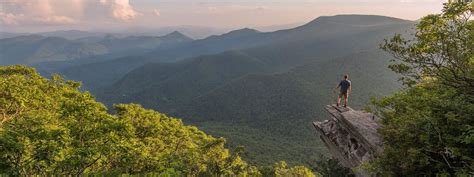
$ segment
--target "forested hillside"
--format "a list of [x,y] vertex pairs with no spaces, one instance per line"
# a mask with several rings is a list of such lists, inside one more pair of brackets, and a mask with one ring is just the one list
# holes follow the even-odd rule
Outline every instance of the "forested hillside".
[[[292,162],[310,161],[311,158],[316,158],[317,154],[325,151],[320,142],[315,138],[314,129],[310,123],[313,120],[323,120],[325,115],[324,106],[335,101],[336,95],[332,90],[336,85],[345,71],[351,71],[350,78],[353,84],[353,93],[350,100],[350,106],[357,108],[361,108],[373,97],[386,95],[400,88],[400,84],[396,82],[396,76],[382,67],[388,65],[388,60],[382,60],[390,57],[380,52],[364,52],[329,61],[309,63],[304,66],[297,67],[286,73],[271,75],[258,75],[252,74],[231,82],[207,94],[195,98],[183,107],[178,105],[177,114],[208,132],[216,135],[228,137],[231,146],[244,145],[249,149],[249,156],[253,161],[270,163],[276,154],[281,158],[287,159]],[[363,70],[359,68],[368,67]]]
[[310,170],[302,166],[288,167],[285,162],[280,162],[271,167],[262,168],[250,165],[241,159],[239,152],[231,152],[224,147],[225,138],[215,138],[206,134],[195,127],[185,125],[179,120],[151,110],[143,109],[140,105],[132,104],[121,104],[113,106],[115,114],[108,114],[105,106],[95,100],[89,93],[78,91],[79,83],[64,80],[58,76],[53,76],[51,80],[45,79],[38,75],[34,69],[21,66],[13,66],[7,67],[1,66],[0,71],[0,112],[1,116],[0,135],[0,174],[5,174],[25,176],[36,175],[102,175],[139,174],[177,176],[284,176],[315,176]]
[[160,107],[166,108],[166,110],[175,109],[177,105],[188,102],[195,97],[202,95],[223,84],[229,81],[243,76],[250,73],[264,72],[266,66],[259,61],[243,53],[236,51],[231,51],[216,55],[199,57],[193,60],[187,60],[175,63],[154,63],[145,65],[130,72],[118,82],[99,93],[99,98],[108,103],[119,102],[139,102],[143,101],[144,105],[155,108]]
[[52,71],[52,73],[60,73],[64,76],[69,76],[68,78],[76,80],[81,81],[83,85],[83,89],[89,90],[95,94],[97,89],[109,86],[114,83],[121,79],[129,72],[148,63],[152,61],[151,59],[146,57],[140,56],[127,56],[114,59],[108,61],[96,62],[79,65],[80,67],[73,66],[66,69],[60,69],[57,71],[55,66],[40,66],[43,75],[50,75]]
[[[354,93],[351,97],[351,106],[358,108],[368,102],[371,96],[380,96],[388,94],[400,88],[395,75],[388,70],[388,61],[392,58],[377,49],[380,41],[396,32],[406,33],[414,23],[389,17],[350,15],[346,16],[322,17],[298,28],[270,33],[256,33],[249,30],[244,36],[250,35],[258,39],[265,39],[265,46],[261,43],[257,46],[210,55],[204,55],[175,62],[164,63],[160,62],[146,64],[131,71],[115,83],[95,92],[99,100],[107,104],[118,103],[140,103],[146,107],[181,117],[187,122],[200,127],[211,133],[230,138],[230,146],[242,145],[249,150],[249,160],[267,165],[279,157],[286,159],[291,163],[306,163],[316,158],[318,153],[324,152],[320,142],[315,138],[310,126],[311,120],[324,119],[321,115],[323,106],[334,101],[336,95],[331,92],[344,74],[349,74],[354,84]],[[194,45],[200,41],[193,41]]]

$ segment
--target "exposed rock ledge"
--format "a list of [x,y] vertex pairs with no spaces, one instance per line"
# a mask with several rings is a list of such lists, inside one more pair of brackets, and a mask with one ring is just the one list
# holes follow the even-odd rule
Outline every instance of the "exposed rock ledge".
[[[337,107],[336,105],[327,105],[325,109],[330,113],[331,118],[322,122],[314,122],[313,124],[320,134],[320,137],[325,144],[332,156],[340,161],[342,165],[351,168],[356,167],[365,162],[366,162],[382,151],[382,143],[377,133],[377,130],[380,126],[379,121],[380,119],[372,114],[360,111],[357,111],[350,108]],[[355,172],[357,176],[372,176],[363,170],[362,170]]]

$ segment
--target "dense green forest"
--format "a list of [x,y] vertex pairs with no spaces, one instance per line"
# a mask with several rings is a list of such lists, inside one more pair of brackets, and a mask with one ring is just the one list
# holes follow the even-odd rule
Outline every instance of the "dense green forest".
[[184,125],[181,120],[150,110],[145,109],[135,104],[120,104],[114,106],[113,114],[109,114],[105,106],[95,100],[89,93],[78,91],[79,83],[65,80],[56,75],[49,79],[39,76],[35,69],[22,66],[1,66],[0,71],[0,113],[1,117],[0,132],[0,173],[19,175],[43,175],[54,174],[58,175],[105,174],[138,174],[208,176],[314,176],[313,172],[304,166],[290,167],[283,161],[268,167],[255,167],[242,160],[238,149],[232,152],[224,147],[225,139],[221,138],[215,138],[206,134],[195,127]]
[[[388,60],[380,59],[389,56],[375,52],[363,52],[347,57],[340,58],[325,62],[314,62],[295,68],[288,72],[274,75],[248,75],[216,89],[212,92],[194,99],[189,103],[178,107],[178,112],[184,113],[183,119],[214,135],[224,136],[228,139],[231,146],[244,145],[249,151],[244,157],[254,162],[263,163],[270,163],[276,159],[283,158],[294,163],[313,163],[313,159],[319,154],[323,154],[328,151],[319,140],[314,128],[310,123],[313,121],[326,119],[325,105],[334,102],[335,95],[330,91],[335,87],[334,82],[341,78],[336,76],[330,77],[322,77],[338,72],[351,71],[351,77],[357,91],[351,96],[351,106],[355,108],[364,106],[364,100],[370,100],[371,96],[387,95],[392,91],[400,87],[396,80],[396,76],[386,70],[384,66],[388,65]],[[354,72],[363,67],[371,67],[363,71]],[[278,154],[277,158],[272,154]]]
[[[115,103],[138,103],[147,108],[156,110],[173,116],[182,118],[184,122],[196,126],[210,134],[228,138],[230,147],[244,146],[248,153],[241,156],[248,161],[260,164],[271,164],[278,159],[284,159],[290,164],[312,163],[318,155],[327,153],[310,122],[327,119],[326,112],[322,107],[333,102],[336,96],[332,90],[344,74],[349,74],[354,84],[354,93],[351,97],[350,106],[357,109],[370,101],[370,97],[388,95],[401,87],[396,75],[387,68],[391,56],[377,48],[382,39],[392,36],[396,32],[403,33],[415,24],[413,22],[389,17],[365,15],[339,15],[341,16],[320,17],[298,28],[268,33],[259,33],[248,30],[233,32],[201,41],[195,41],[192,46],[187,46],[182,50],[197,50],[203,48],[198,45],[210,46],[212,41],[219,43],[224,41],[234,46],[242,42],[228,42],[242,37],[247,40],[265,39],[265,45],[244,49],[235,49],[217,54],[199,56],[169,63],[151,62],[131,70],[109,86],[92,90],[97,99],[109,106]],[[113,71],[114,66],[121,67],[122,61],[108,61],[96,67],[89,66],[73,67],[63,73],[70,78],[77,78],[85,83],[106,83],[106,77],[113,79],[106,71]],[[144,60],[130,60],[131,67]],[[96,73],[101,76],[85,78],[76,76],[92,75]],[[156,53],[156,60],[160,59],[160,54]]]
[[383,126],[379,131],[384,143],[384,152],[368,166],[375,172],[383,176],[474,176],[474,22],[472,18],[474,7],[473,3],[446,3],[442,13],[424,17],[417,26],[417,31],[414,38],[405,38],[400,35],[396,35],[383,43],[382,48],[395,56],[394,63],[389,67],[394,71],[401,74],[405,89],[391,96],[379,100],[375,100],[371,110],[381,116]]

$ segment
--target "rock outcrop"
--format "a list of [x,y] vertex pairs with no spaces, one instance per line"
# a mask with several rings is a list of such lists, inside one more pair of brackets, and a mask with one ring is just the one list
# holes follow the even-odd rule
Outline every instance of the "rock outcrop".
[[[383,150],[381,140],[377,133],[377,129],[380,127],[379,118],[372,114],[360,111],[357,111],[350,108],[337,107],[336,105],[327,105],[326,110],[330,113],[331,118],[322,122],[314,122],[313,124],[320,134],[320,137],[333,157],[338,159],[342,165],[351,168],[357,167],[359,165],[372,159]],[[355,171],[356,176],[371,176],[370,174],[362,170]]]

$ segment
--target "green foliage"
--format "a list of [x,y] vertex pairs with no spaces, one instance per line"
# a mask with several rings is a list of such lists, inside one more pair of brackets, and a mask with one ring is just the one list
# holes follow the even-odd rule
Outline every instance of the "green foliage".
[[320,155],[318,160],[313,164],[315,164],[314,171],[316,171],[320,174],[325,177],[344,177],[353,176],[353,174],[350,168],[347,168],[342,166],[337,159],[328,158],[324,156]]
[[126,142],[119,142],[118,155],[115,159],[120,160],[111,164],[119,169],[128,169],[124,172],[131,173],[140,173],[150,171],[158,172],[167,171],[170,169],[190,175],[206,174],[211,175],[239,175],[251,173],[255,173],[255,167],[250,167],[246,162],[242,161],[239,155],[231,155],[228,150],[224,148],[225,139],[221,138],[217,139],[207,135],[195,127],[189,126],[185,126],[180,120],[168,117],[160,113],[151,110],[147,110],[136,104],[124,105],[115,105],[118,118],[125,127],[128,133],[126,141],[132,140],[133,144],[126,144]]
[[264,168],[263,167],[262,172],[263,176],[268,177],[281,177],[279,176],[286,177],[315,177],[315,175],[310,170],[303,166],[300,166],[288,167],[287,163],[283,161],[279,161],[281,162],[276,162],[273,166]]
[[105,154],[110,143],[110,139],[114,131],[114,118],[106,113],[106,109],[102,104],[95,102],[92,96],[87,93],[81,93],[77,91],[78,83],[63,80],[57,76],[53,76],[50,81],[41,77],[32,69],[20,66],[0,67],[0,77],[0,112],[1,116],[0,133],[0,143],[1,155],[0,165],[3,172],[23,175],[53,173],[62,174],[79,174],[88,169],[100,169],[95,164],[101,164],[106,162]]
[[382,117],[383,128],[379,132],[384,142],[384,152],[370,165],[379,173],[385,176],[403,176],[474,175],[474,125],[474,105],[473,101],[474,65],[473,59],[474,25],[473,21],[469,19],[473,10],[473,5],[464,3],[446,3],[442,14],[436,15],[430,15],[422,19],[417,28],[417,32],[414,40],[405,40],[398,34],[382,47],[396,56],[399,62],[391,66],[394,71],[403,75],[403,80],[408,86],[405,90],[388,97],[374,101],[375,107],[374,111]]
[[384,152],[377,161],[382,172],[397,176],[415,175],[417,176],[447,173],[453,174],[457,173],[472,172],[474,169],[474,142],[472,141],[474,120],[472,116],[474,115],[474,104],[467,102],[465,97],[457,95],[455,90],[450,88],[443,88],[436,84],[417,86],[383,99],[376,101],[377,106],[384,108],[381,112],[384,126],[379,132],[384,140],[385,148]]
[[437,79],[439,83],[450,87],[454,87],[467,94],[474,94],[474,54],[473,50],[474,46],[474,23],[471,19],[474,8],[471,4],[461,3],[446,3],[442,14],[430,15],[423,18],[417,26],[417,31],[412,39],[405,39],[399,34],[388,40],[381,47],[392,54],[398,59],[396,63],[390,66],[392,70],[403,75],[402,80],[408,85],[412,85],[421,81],[422,79],[431,77]]
[[[50,81],[38,75],[34,69],[21,66],[0,67],[0,114],[1,118],[0,131],[0,173],[19,175],[46,175],[50,174],[75,175],[110,175],[133,174],[176,176],[262,176],[257,167],[249,165],[241,159],[239,151],[232,154],[224,147],[225,139],[212,137],[192,126],[186,126],[179,120],[154,111],[145,109],[136,104],[123,104],[115,105],[115,115],[108,114],[105,106],[95,101],[89,93],[78,92],[79,83],[64,80],[54,75]],[[290,168],[286,171],[286,165],[283,174],[298,174],[313,175],[310,170],[301,166]]]

